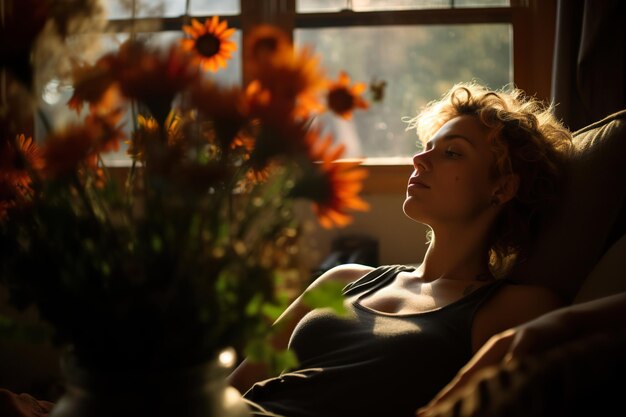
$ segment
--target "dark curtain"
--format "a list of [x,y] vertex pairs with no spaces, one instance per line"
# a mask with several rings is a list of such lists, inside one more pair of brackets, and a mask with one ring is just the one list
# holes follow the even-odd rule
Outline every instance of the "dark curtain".
[[626,108],[626,0],[558,0],[555,50],[552,80],[552,98],[556,106],[556,115],[572,130],[576,130],[619,110]]

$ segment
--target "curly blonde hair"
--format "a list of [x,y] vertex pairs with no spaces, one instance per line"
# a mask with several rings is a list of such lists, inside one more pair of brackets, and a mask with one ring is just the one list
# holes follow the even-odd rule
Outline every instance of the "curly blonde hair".
[[416,118],[410,120],[408,129],[415,128],[423,146],[447,121],[462,115],[474,115],[491,130],[488,136],[495,162],[491,168],[492,179],[516,173],[519,177],[519,187],[515,197],[505,205],[494,225],[490,237],[490,266],[494,274],[503,275],[517,259],[524,256],[541,223],[542,218],[554,202],[563,179],[563,167],[573,149],[571,132],[554,117],[552,105],[547,105],[534,98],[526,96],[520,89],[513,88],[494,91],[475,83],[460,83],[451,88],[441,99],[427,104]]

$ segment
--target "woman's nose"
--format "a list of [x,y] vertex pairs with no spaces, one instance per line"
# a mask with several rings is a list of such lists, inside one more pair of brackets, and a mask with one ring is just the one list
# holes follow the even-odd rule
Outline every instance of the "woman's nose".
[[418,153],[413,156],[412,161],[413,159],[413,164],[415,168],[418,172],[428,171],[430,168],[430,164],[428,160],[428,151]]

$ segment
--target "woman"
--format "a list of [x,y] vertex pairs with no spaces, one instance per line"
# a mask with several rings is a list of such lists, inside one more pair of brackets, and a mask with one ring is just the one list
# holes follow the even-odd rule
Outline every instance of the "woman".
[[347,284],[344,290],[345,303],[351,314],[349,318],[340,318],[325,310],[308,310],[299,297],[278,320],[281,330],[274,342],[277,347],[293,349],[301,362],[299,368],[270,379],[263,367],[244,361],[233,373],[231,383],[242,392],[258,415],[311,416],[410,416],[434,396],[491,336],[561,306],[561,300],[545,288],[512,283],[503,278],[515,259],[523,258],[544,211],[548,208],[558,186],[560,167],[571,148],[571,135],[553,117],[550,110],[516,90],[509,92],[493,92],[476,84],[458,84],[439,101],[430,104],[411,122],[424,146],[423,151],[413,156],[414,171],[409,180],[403,209],[407,217],[431,227],[430,242],[423,262],[416,268],[401,266],[369,267],[358,265],[344,265],[331,269],[316,280],[310,288],[327,281],[338,281]]

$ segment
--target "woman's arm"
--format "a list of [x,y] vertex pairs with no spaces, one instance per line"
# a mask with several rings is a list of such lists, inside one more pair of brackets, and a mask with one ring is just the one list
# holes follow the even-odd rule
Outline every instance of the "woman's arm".
[[48,401],[36,399],[29,394],[25,393],[18,394],[3,388],[0,388],[0,415],[4,417],[46,417],[52,410],[54,403]]
[[490,339],[459,372],[451,382],[426,406],[417,411],[417,416],[422,417],[427,417],[430,411],[446,400],[461,394],[475,375],[483,368],[505,362],[535,353],[543,352],[555,346],[575,339],[581,336],[619,328],[626,328],[626,292],[579,304],[560,308],[516,327],[497,334]]
[[[360,278],[374,268],[357,264],[348,264],[335,267],[326,272],[319,277],[295,300],[290,305],[281,315],[276,321],[273,326],[277,326],[278,330],[272,336],[270,342],[273,347],[278,350],[283,350],[287,348],[292,333],[298,322],[312,309],[304,303],[303,299],[306,293],[311,291],[327,281],[334,281],[346,284]],[[266,365],[262,363],[256,363],[245,359],[231,374],[228,380],[229,384],[237,389],[242,393],[246,391],[256,382],[275,376],[270,374]]]

